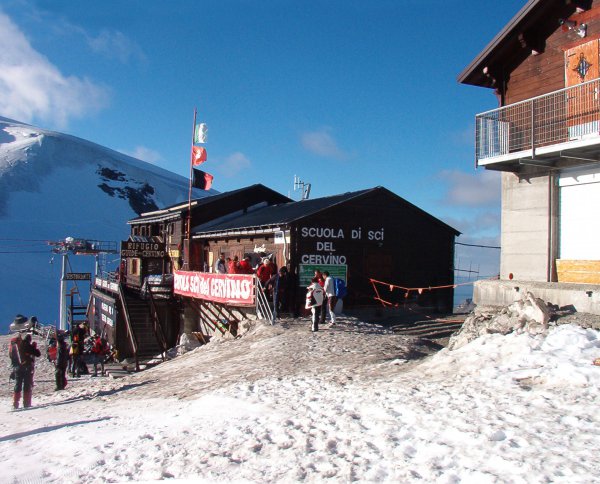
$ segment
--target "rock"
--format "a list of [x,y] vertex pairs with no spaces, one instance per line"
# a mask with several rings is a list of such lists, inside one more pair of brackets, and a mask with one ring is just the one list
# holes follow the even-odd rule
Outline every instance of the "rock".
[[542,299],[534,297],[533,293],[527,292],[524,299],[523,306],[523,312],[529,322],[535,322],[547,328],[550,317],[550,312],[547,304]]
[[182,346],[186,351],[190,351],[202,345],[202,343],[195,336],[185,333],[183,333],[180,338],[180,342],[179,346]]
[[511,317],[509,313],[505,312],[501,312],[500,314],[490,320],[489,324],[486,329],[486,333],[497,333],[505,335],[513,331],[513,329],[518,322],[514,317]]
[[515,331],[524,331],[535,335],[544,333],[548,330],[551,312],[547,304],[528,291],[521,300],[516,301],[508,306],[493,309],[486,307],[479,310],[476,307],[472,314],[468,316],[460,331],[451,336],[448,345],[449,350],[455,350],[467,344],[482,335],[492,333],[505,335]]

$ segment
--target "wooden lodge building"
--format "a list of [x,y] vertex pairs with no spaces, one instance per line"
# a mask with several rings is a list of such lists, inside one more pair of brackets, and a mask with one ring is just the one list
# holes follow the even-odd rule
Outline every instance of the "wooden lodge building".
[[[139,348],[134,352],[130,341],[133,333],[157,334],[158,345],[152,346],[151,353],[174,346],[181,333],[193,333],[200,339],[206,340],[216,331],[235,333],[237,324],[241,319],[269,314],[259,304],[267,302],[253,274],[217,274],[214,268],[220,253],[231,258],[249,256],[254,268],[267,256],[278,268],[286,267],[290,276],[286,292],[287,306],[284,311],[296,316],[304,313],[306,288],[317,269],[345,280],[349,291],[343,302],[346,309],[385,304],[395,306],[410,302],[449,312],[453,308],[454,259],[454,241],[459,232],[383,187],[379,187],[321,198],[293,201],[261,184],[195,200],[142,215],[130,221],[131,235],[121,246],[122,261],[119,282],[113,282],[112,291],[98,286],[109,286],[111,282],[101,281],[94,290],[101,304],[111,305],[120,318],[113,318],[113,328],[123,327],[114,342],[120,341],[124,353],[142,354]],[[390,283],[407,288],[425,288],[444,287],[436,290],[414,291],[393,290]],[[124,316],[131,307],[138,307],[144,324],[135,322],[136,316]],[[190,239],[186,238],[187,219],[191,208]],[[372,280],[386,283],[375,293]]]
[[600,314],[600,218],[597,213],[600,201],[600,23],[600,0],[528,0],[500,32],[490,31],[490,41],[457,78],[461,83],[490,89],[491,106],[476,116],[475,163],[479,167],[500,172],[502,189],[500,281],[479,281],[474,287],[474,301],[478,304],[508,305],[528,291],[545,300],[561,306],[573,305],[578,311]]

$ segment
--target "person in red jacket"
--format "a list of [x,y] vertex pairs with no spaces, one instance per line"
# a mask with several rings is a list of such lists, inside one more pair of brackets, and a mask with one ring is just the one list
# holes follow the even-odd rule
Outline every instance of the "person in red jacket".
[[98,364],[101,368],[101,375],[105,377],[105,367],[104,365],[106,357],[110,351],[108,343],[105,339],[100,337],[98,334],[96,338],[95,338],[93,346],[91,350],[93,357],[94,372],[92,376],[97,378],[98,374]]
[[262,264],[258,268],[256,273],[264,288],[269,280],[275,273],[273,265],[268,258],[264,258]]
[[[315,269],[314,274],[314,278],[316,278],[319,285],[324,289],[325,283],[325,278],[323,274],[319,269]],[[326,305],[325,303],[320,306],[320,323],[323,324],[325,323],[326,315]]]
[[247,274],[253,274],[254,272],[250,262],[250,256],[246,255],[243,260],[239,263],[239,269],[238,273]]
[[239,261],[238,256],[234,256],[234,258],[229,260],[227,270],[228,274],[234,274],[239,273]]

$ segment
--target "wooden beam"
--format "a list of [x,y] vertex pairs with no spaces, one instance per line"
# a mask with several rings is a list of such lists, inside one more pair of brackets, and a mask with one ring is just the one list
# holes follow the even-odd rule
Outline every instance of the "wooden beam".
[[556,259],[558,282],[563,282],[589,284],[600,284],[600,261],[596,260],[574,260]]
[[529,50],[532,55],[537,55],[543,53],[545,49],[545,41],[542,35],[538,32],[532,29],[522,32],[518,35],[518,39],[522,48]]

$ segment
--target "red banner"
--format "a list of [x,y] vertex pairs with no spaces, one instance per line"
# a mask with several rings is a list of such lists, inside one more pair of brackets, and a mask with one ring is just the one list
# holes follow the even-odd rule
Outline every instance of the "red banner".
[[254,275],[236,274],[224,274],[197,272],[180,271],[176,270],[174,273],[174,293],[179,295],[234,305],[254,305]]

